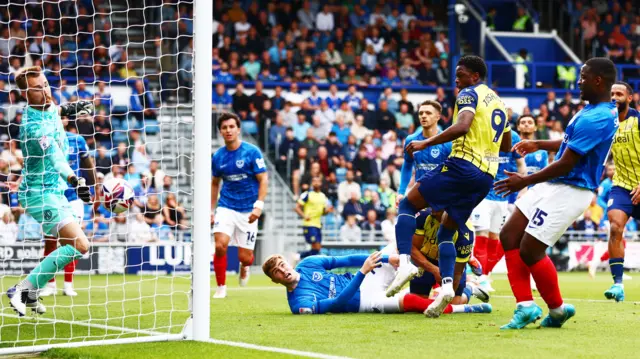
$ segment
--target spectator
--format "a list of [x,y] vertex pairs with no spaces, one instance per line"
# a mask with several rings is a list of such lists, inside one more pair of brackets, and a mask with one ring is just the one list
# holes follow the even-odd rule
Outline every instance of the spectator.
[[354,123],[355,117],[354,118],[354,113],[352,110],[349,106],[347,101],[343,101],[340,105],[340,109],[336,111],[336,119],[340,116],[342,117],[345,124],[350,126],[350,125]]
[[125,175],[124,174],[124,179],[133,187],[137,187],[140,183],[140,179],[141,177],[139,172],[136,172],[136,169],[134,163],[130,163],[127,167],[127,171]]
[[136,66],[135,62],[127,60],[125,67],[122,68],[119,72],[119,76],[124,79],[137,78],[139,77],[135,69],[137,67]]
[[283,162],[289,154],[289,151],[294,151],[291,153],[297,153],[299,146],[299,142],[295,137],[293,129],[290,127],[288,127],[285,132],[285,135],[280,144],[278,148],[279,155],[281,156],[280,158]]
[[396,122],[396,126],[398,130],[399,137],[403,138],[415,131],[414,120],[414,116],[409,113],[408,106],[405,102],[400,107],[400,112],[395,114]]
[[345,123],[343,115],[338,115],[334,124],[331,131],[336,135],[339,143],[346,144],[348,139],[351,134],[351,130]]
[[358,196],[358,201],[360,197],[361,188],[359,183],[355,182],[355,175],[354,171],[350,169],[346,173],[346,177],[345,181],[341,182],[338,187],[338,211],[341,212],[344,206],[351,197],[351,193],[356,193]]
[[363,99],[359,96],[358,96],[356,92],[357,90],[355,85],[350,85],[348,88],[348,93],[343,100],[343,101],[347,103],[351,110],[355,112],[356,111],[362,107],[362,101]]
[[318,139],[315,136],[316,131],[320,128],[318,127],[313,126],[307,130],[307,133],[305,138],[301,143],[301,147],[303,147],[307,149],[310,157],[314,157],[316,156],[319,145]]
[[437,76],[436,72],[433,68],[432,61],[429,57],[423,61],[418,69],[419,74],[418,79],[423,85],[432,86],[437,86],[438,84]]
[[292,180],[292,185],[294,193],[296,197],[300,194],[300,180],[309,170],[310,172],[311,162],[308,155],[308,150],[304,147],[300,147],[297,152],[297,156],[292,162],[291,168],[292,170],[291,176]]
[[378,192],[376,191],[372,191],[371,194],[371,198],[369,202],[367,203],[370,210],[371,209],[372,209],[376,212],[377,218],[384,218],[386,214],[386,211],[387,207],[381,200]]
[[231,108],[233,101],[231,96],[227,92],[225,88],[224,84],[217,84],[212,96],[212,110],[227,110]]
[[531,18],[525,9],[521,7],[518,7],[517,12],[517,17],[513,24],[512,29],[513,31],[528,32],[533,32],[533,24]]
[[298,121],[291,126],[294,132],[296,139],[301,142],[306,138],[308,131],[311,127],[311,125],[307,122],[305,117],[303,113],[298,113],[297,119]]
[[142,207],[144,217],[144,221],[151,227],[159,227],[164,221],[162,206],[159,201],[158,196],[154,194],[150,194],[147,198],[146,203]]
[[399,68],[399,76],[401,81],[405,84],[415,84],[417,81],[419,73],[415,68],[412,63],[412,61],[409,57],[405,57],[403,61],[403,65]]
[[42,60],[42,63],[45,64],[48,62],[49,58],[52,53],[52,48],[50,44],[46,41],[44,35],[42,31],[38,31],[35,36],[35,41],[33,41],[29,47],[29,51],[32,61],[34,62],[39,59]]
[[298,91],[298,87],[297,83],[293,82],[290,86],[290,90],[287,94],[286,97],[287,101],[291,103],[295,110],[297,110],[296,108],[300,106],[301,106],[305,99],[303,95]]
[[380,68],[380,67],[377,61],[377,56],[374,49],[373,45],[367,45],[366,50],[361,56],[361,64],[368,72],[372,73]]
[[330,65],[335,66],[342,64],[342,58],[339,51],[335,48],[335,43],[332,41],[330,41],[327,46],[327,48],[324,53],[326,54],[327,60]]
[[15,111],[15,116],[11,121],[8,127],[9,138],[12,139],[18,139],[20,138],[19,134],[22,124],[23,110],[19,108]]
[[387,132],[396,128],[396,120],[394,115],[388,108],[388,102],[385,100],[381,100],[379,103],[379,108],[375,114],[375,122],[376,124],[374,128],[378,130],[383,134]]
[[276,115],[276,120],[269,130],[269,144],[271,148],[276,148],[284,140],[286,133],[287,129],[284,125],[284,118],[281,112]]
[[305,0],[301,9],[298,10],[297,14],[297,18],[299,21],[301,27],[313,30],[316,17],[311,8],[311,4],[309,0]]
[[355,216],[356,220],[360,223],[364,219],[366,207],[360,202],[359,197],[360,199],[360,194],[355,192],[350,193],[349,201],[345,203],[342,213],[343,218],[345,219],[350,216]]
[[143,121],[147,119],[156,119],[156,106],[150,91],[145,91],[143,80],[136,80],[135,85],[130,98],[130,113],[139,121]]
[[436,100],[440,105],[442,109],[440,119],[438,125],[443,129],[450,127],[452,123],[452,119],[453,111],[443,88],[439,86],[436,90]]
[[310,170],[303,175],[300,180],[300,191],[303,192],[310,190],[312,179],[317,177],[322,179],[323,186],[326,181],[324,174],[323,175],[321,166],[319,162],[312,162],[310,166]]
[[328,177],[329,173],[334,172],[335,168],[334,164],[335,164],[334,160],[330,157],[327,148],[324,146],[319,146],[317,153],[317,162],[320,166],[321,172],[324,178]]
[[254,109],[260,111],[264,108],[264,102],[268,101],[269,97],[263,92],[263,85],[262,81],[256,81],[255,84],[255,91],[249,98],[250,101],[253,106]]
[[247,75],[253,80],[256,80],[260,72],[261,66],[260,62],[257,59],[257,55],[253,52],[249,52],[248,56],[248,60],[241,66],[246,70]]
[[0,244],[5,245],[10,244],[14,244],[18,237],[19,228],[15,221],[14,215],[10,211],[6,211],[2,216],[2,220],[0,220]]
[[316,17],[316,29],[320,31],[327,32],[332,32],[334,29],[334,18],[333,14],[329,10],[329,5],[324,3],[322,12],[319,12]]
[[355,121],[351,126],[350,131],[352,136],[359,142],[363,140],[367,136],[373,133],[373,131],[364,126],[364,115],[358,114]]
[[366,148],[362,144],[358,150],[358,154],[353,163],[353,168],[359,181],[364,182],[368,184],[377,184],[380,174],[377,170],[375,161],[368,157]]
[[446,59],[441,59],[439,63],[439,67],[437,68],[436,73],[437,84],[440,86],[448,86],[450,83],[450,72],[448,62]]
[[398,141],[398,137],[395,131],[388,131],[382,138],[382,146],[377,149],[381,149],[381,156],[385,161],[390,158],[390,157],[394,152]]
[[389,188],[389,182],[385,178],[381,178],[378,189],[378,194],[382,203],[386,207],[395,207],[396,199],[396,194],[393,190]]
[[149,165],[149,176],[150,184],[149,182],[150,187],[155,189],[156,192],[160,192],[164,184],[164,180],[166,176],[165,172],[160,168],[158,161],[152,160]]
[[389,244],[395,245],[396,241],[395,230],[395,226],[397,221],[396,218],[396,211],[394,207],[389,207],[386,211],[386,218],[380,225],[383,237]]
[[108,174],[112,165],[112,158],[108,155],[106,146],[102,146],[98,147],[97,156],[95,160],[95,166],[96,170],[104,175]]
[[169,193],[166,198],[165,204],[162,210],[162,212],[164,219],[164,224],[168,226],[172,229],[187,230],[188,228],[188,223],[185,212],[184,208],[179,205],[176,199],[175,194]]
[[150,164],[150,159],[146,151],[145,145],[138,145],[133,152],[132,157],[132,163],[136,165],[138,172],[144,172],[148,171]]
[[350,135],[347,140],[347,142],[344,147],[344,153],[345,161],[349,162],[353,162],[357,154],[358,150],[356,138],[352,135]]
[[94,104],[96,111],[104,110],[108,116],[112,111],[113,102],[111,94],[106,91],[106,83],[103,81],[98,81],[98,88],[95,92],[94,97]]
[[547,127],[546,118],[542,115],[538,115],[536,118],[536,125],[535,138],[538,140],[547,140],[550,138],[549,134],[549,130]]
[[380,239],[381,235],[381,225],[377,218],[377,212],[373,209],[369,209],[366,214],[366,221],[361,224],[361,227],[364,232],[365,236],[364,241],[376,241]]
[[382,172],[381,176],[381,180],[385,180],[389,185],[390,188],[396,193],[400,184],[400,171],[397,170],[397,167],[394,162],[388,161],[386,169]]
[[362,239],[362,233],[360,228],[357,224],[356,215],[350,215],[346,216],[346,220],[344,224],[340,227],[340,240],[347,242],[360,242]]
[[318,116],[323,124],[324,125],[328,125],[329,127],[333,126],[336,116],[335,112],[330,108],[329,108],[328,104],[326,100],[321,100],[319,108],[315,111],[315,116]]
[[[343,152],[342,146],[338,138],[336,133],[332,131],[329,135],[325,144],[329,156],[331,160],[334,165],[339,165]],[[346,144],[346,139],[345,142]]]
[[19,174],[21,173],[24,162],[23,154],[19,147],[19,141],[14,139],[12,140],[4,142],[4,149],[0,155],[0,159],[5,161],[9,167],[9,169],[12,173]]
[[574,223],[573,229],[577,231],[583,231],[586,238],[591,238],[597,232],[598,228],[598,223],[592,219],[592,213],[590,209],[587,209],[584,214],[583,218]]

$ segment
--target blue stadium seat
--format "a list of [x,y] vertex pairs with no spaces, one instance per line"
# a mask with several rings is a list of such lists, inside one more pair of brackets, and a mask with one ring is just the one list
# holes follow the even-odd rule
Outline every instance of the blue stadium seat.
[[376,184],[362,184],[361,186],[362,194],[364,194],[364,191],[368,189],[369,190],[376,192],[377,192],[378,188],[378,185]]
[[242,125],[242,128],[243,132],[252,135],[254,135],[258,133],[258,129],[257,125],[255,121],[243,121],[241,127]]

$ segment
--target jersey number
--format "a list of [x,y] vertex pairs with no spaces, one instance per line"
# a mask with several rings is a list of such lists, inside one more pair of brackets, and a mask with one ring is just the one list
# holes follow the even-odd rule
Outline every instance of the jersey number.
[[531,221],[534,226],[540,226],[544,224],[545,219],[548,214],[544,211],[538,208],[537,208]]
[[491,117],[491,122],[492,128],[497,132],[492,142],[498,142],[506,126],[506,115],[501,109],[497,109],[492,112]]
[[249,245],[256,241],[256,233],[254,232],[247,232],[247,237],[246,244]]

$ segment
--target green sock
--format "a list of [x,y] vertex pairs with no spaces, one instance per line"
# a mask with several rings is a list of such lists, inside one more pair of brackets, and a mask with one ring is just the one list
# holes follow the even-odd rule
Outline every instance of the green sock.
[[62,269],[68,264],[74,260],[82,257],[81,253],[71,245],[64,245],[53,252],[43,259],[38,266],[31,271],[27,278],[30,283],[37,289],[44,287],[50,279],[54,277],[57,272]]

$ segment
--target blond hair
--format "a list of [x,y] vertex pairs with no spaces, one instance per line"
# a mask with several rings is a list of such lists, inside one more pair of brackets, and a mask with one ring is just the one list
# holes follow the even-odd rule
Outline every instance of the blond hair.
[[277,254],[268,257],[265,261],[262,266],[262,269],[265,275],[271,279],[272,279],[271,274],[272,270],[276,267],[280,260],[284,260],[284,256]]
[[28,78],[32,78],[40,76],[42,69],[38,66],[29,67],[20,69],[15,76],[15,80],[17,85],[19,89],[23,91],[27,90],[28,86],[28,81],[27,83]]

